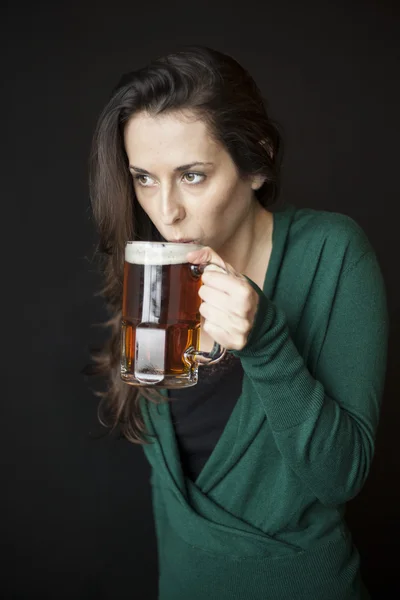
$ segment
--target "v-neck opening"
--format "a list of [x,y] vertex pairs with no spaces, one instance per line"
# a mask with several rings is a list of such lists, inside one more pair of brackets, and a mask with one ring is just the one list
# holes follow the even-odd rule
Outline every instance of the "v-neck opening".
[[[214,470],[215,463],[218,463],[220,448],[225,445],[226,438],[232,439],[231,433],[238,425],[238,417],[240,414],[243,395],[243,380],[241,392],[233,409],[212,451],[195,480],[188,477],[184,472],[181,464],[178,443],[172,419],[169,401],[167,400],[162,406],[163,417],[166,419],[166,425],[170,434],[170,440],[173,446],[170,450],[175,459],[179,463],[178,468],[179,479],[182,481],[188,480],[197,487],[203,489],[206,483],[209,488],[221,475]],[[288,230],[291,220],[291,216],[296,208],[289,204],[282,209],[272,213],[273,219],[272,242],[272,247],[269,261],[264,280],[263,291],[267,297],[272,298],[273,297],[277,276],[283,256]],[[214,472],[214,478],[209,478],[209,472]]]

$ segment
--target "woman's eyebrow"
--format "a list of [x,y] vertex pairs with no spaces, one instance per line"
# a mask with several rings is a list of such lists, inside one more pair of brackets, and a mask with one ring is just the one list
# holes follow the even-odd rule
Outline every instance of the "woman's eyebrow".
[[[191,163],[179,166],[174,169],[174,172],[180,172],[185,171],[195,166],[201,165],[202,166],[211,166],[215,163],[209,162],[196,161]],[[134,171],[140,173],[147,175],[151,175],[151,173],[145,169],[131,165],[129,165],[129,169]]]

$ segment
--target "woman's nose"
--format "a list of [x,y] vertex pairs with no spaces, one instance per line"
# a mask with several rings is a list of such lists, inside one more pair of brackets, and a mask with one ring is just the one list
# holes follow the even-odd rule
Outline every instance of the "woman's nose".
[[184,208],[178,196],[171,191],[165,192],[162,197],[160,214],[163,224],[167,226],[175,223],[183,219],[184,215]]

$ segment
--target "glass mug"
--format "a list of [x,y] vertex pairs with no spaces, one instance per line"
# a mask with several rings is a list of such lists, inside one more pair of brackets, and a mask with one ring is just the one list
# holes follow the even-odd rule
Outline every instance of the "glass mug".
[[141,242],[127,241],[125,248],[121,340],[121,357],[120,374],[123,381],[133,386],[152,386],[172,389],[193,386],[198,382],[198,365],[211,365],[221,360],[226,350],[216,343],[210,353],[200,351],[200,314],[199,310],[201,302],[198,292],[201,285],[201,276],[206,265],[194,265],[187,262],[186,256],[191,251],[201,249],[201,245],[196,244],[165,242]]

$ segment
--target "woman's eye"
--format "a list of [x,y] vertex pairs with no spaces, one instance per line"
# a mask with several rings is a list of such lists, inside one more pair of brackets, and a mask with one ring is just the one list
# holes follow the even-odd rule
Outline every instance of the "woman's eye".
[[[206,176],[205,174],[199,173],[188,172],[182,175],[182,179],[187,183],[192,185],[200,183],[205,180]],[[149,175],[141,174],[137,174],[133,176],[134,181],[138,182],[139,185],[143,187],[148,187],[152,186],[155,182]]]
[[186,181],[187,183],[192,184],[196,184],[200,183],[205,180],[206,177],[205,174],[188,172],[183,175],[183,177]]
[[134,180],[138,182],[141,186],[146,187],[152,185],[152,179],[148,175],[144,175],[140,174],[138,175],[134,175]]

